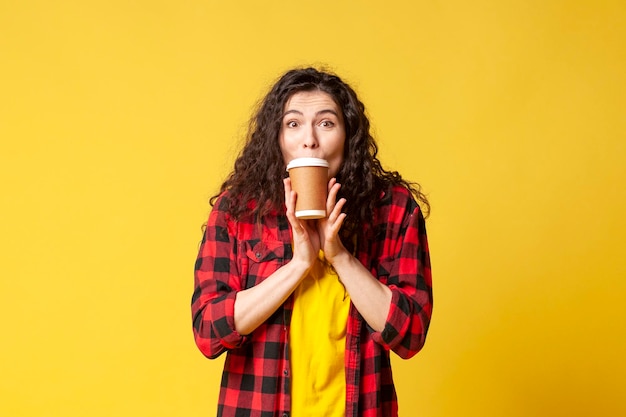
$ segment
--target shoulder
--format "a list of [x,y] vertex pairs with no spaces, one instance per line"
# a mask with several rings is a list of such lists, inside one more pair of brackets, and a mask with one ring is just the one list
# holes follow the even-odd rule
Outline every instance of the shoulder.
[[228,190],[224,190],[212,203],[212,208],[209,216],[208,225],[220,225],[228,228],[231,233],[236,227],[236,225],[240,220],[233,215],[233,208],[238,204],[232,193]]
[[[234,220],[235,216],[233,216],[234,208],[242,205],[242,204],[246,206],[247,212],[251,212],[255,209],[256,205],[256,201],[252,200],[246,202],[242,202],[240,198],[235,195],[229,190],[224,190],[218,195],[213,203],[212,208],[212,212],[219,214],[222,214]],[[239,217],[247,217],[245,216],[236,216]]]
[[228,207],[230,203],[230,193],[228,190],[221,192],[215,199],[212,203],[212,210],[215,211],[221,211],[226,212],[228,211]]
[[399,212],[410,214],[420,210],[419,206],[415,198],[409,189],[401,185],[390,185],[381,195],[380,203],[378,205],[378,210],[395,212],[399,214]]
[[233,204],[231,194],[229,191],[222,191],[211,203],[212,206],[210,214],[210,220],[218,218],[225,220],[231,218],[229,213],[231,208]]
[[[251,239],[261,239],[261,236],[274,236],[279,234],[278,230],[286,227],[288,228],[288,224],[285,216],[274,210],[259,219],[255,213],[256,201],[252,200],[243,203],[239,200],[228,189],[219,195],[213,203],[213,207],[209,219],[208,226],[215,225],[224,227],[232,235],[242,240]],[[245,210],[237,210],[241,204],[245,206]],[[235,214],[234,211],[244,212],[241,214]],[[284,216],[284,222],[279,221]],[[281,228],[283,222],[287,225]]]

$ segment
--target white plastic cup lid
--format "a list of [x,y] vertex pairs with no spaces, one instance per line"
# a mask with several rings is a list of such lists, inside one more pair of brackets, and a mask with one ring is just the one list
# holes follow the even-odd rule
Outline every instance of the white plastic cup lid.
[[306,157],[301,158],[297,158],[288,163],[287,167],[287,171],[293,168],[310,166],[329,167],[329,163],[325,160],[320,158]]
[[326,211],[324,210],[299,210],[295,212],[296,219],[297,218],[310,219],[314,219],[325,218],[326,216]]

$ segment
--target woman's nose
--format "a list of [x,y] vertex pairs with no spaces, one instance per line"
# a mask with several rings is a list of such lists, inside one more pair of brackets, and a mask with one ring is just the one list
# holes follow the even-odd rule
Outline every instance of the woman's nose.
[[313,149],[318,147],[319,146],[316,135],[315,130],[311,128],[307,130],[306,135],[304,139],[304,147]]

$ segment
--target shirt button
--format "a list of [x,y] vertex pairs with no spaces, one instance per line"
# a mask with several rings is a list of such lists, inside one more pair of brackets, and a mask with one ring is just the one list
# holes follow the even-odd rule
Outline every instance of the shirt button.
[[257,259],[260,259],[261,258],[261,254],[260,252],[256,252],[255,255]]
[[284,413],[283,412],[282,417],[288,417],[288,413]]
[[283,372],[285,376],[288,376],[289,373],[288,370],[284,370]]

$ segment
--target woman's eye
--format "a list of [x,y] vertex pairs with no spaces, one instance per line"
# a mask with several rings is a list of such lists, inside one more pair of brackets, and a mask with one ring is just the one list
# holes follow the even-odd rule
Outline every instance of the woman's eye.
[[293,121],[290,121],[286,123],[287,127],[292,128],[297,127],[297,122]]
[[320,126],[325,127],[330,127],[334,126],[334,124],[333,122],[328,120],[325,120],[320,123]]

